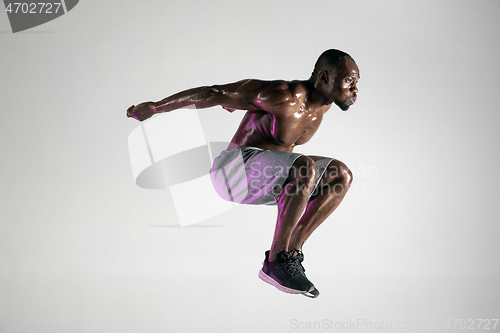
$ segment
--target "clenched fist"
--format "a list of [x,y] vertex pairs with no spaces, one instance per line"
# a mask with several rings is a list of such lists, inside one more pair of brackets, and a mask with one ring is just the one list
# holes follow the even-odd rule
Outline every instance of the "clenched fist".
[[151,117],[155,114],[157,113],[153,102],[145,102],[134,106],[134,105],[128,108],[127,113],[127,117],[135,118],[136,119],[140,121],[143,121]]

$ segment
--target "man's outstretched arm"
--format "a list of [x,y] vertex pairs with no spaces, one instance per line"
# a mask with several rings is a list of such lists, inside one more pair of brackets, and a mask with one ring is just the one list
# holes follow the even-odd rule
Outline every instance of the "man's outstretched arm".
[[263,110],[265,106],[273,108],[271,104],[278,104],[289,97],[290,93],[288,89],[288,84],[284,81],[244,80],[229,84],[199,87],[183,91],[168,97],[158,102],[147,102],[132,106],[127,111],[127,116],[142,121],[158,113],[166,112],[185,107],[194,106],[197,108],[207,108],[219,105],[231,112],[237,109],[244,110]]

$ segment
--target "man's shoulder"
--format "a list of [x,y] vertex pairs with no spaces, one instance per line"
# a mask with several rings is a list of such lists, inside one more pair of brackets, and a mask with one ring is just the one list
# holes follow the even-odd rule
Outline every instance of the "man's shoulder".
[[307,94],[307,89],[302,81],[295,80],[291,81],[283,80],[271,80],[249,79],[240,81],[238,90],[245,96],[251,96],[251,99],[248,103],[255,107],[258,110],[263,110],[275,115],[281,115],[293,112],[298,107],[300,103]]
[[276,80],[249,79],[238,81],[241,87],[256,88],[262,90],[286,90],[292,92],[300,91],[300,92],[308,90],[304,82],[305,81],[295,80],[284,80],[280,79]]
[[262,81],[262,90],[264,91],[273,92],[271,91],[277,92],[291,96],[299,96],[308,93],[307,87],[304,83],[304,81],[294,80],[290,81],[284,80],[273,80],[271,81]]
[[265,89],[276,90],[289,90],[291,81],[281,80],[259,80],[255,79],[250,82],[260,86]]
[[307,93],[308,91],[308,87],[306,83],[308,81],[294,80],[288,82],[289,88],[294,94],[298,94]]
[[304,81],[296,80],[273,80],[271,81],[266,81],[270,84],[269,85],[274,87],[278,89],[284,89],[292,91],[294,91],[298,89],[301,90],[306,90],[306,85],[305,87]]

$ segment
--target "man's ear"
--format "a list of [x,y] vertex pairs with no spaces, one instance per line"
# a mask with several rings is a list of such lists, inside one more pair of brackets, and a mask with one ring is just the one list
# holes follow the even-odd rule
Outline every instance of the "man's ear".
[[330,83],[329,82],[329,76],[327,71],[325,70],[323,70],[319,72],[318,76],[318,80],[323,83],[326,84]]

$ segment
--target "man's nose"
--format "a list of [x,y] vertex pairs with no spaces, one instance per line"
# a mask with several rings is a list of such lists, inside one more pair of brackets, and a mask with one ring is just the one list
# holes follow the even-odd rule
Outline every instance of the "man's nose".
[[353,84],[353,85],[350,90],[355,93],[357,94],[358,93],[358,89],[356,84]]

